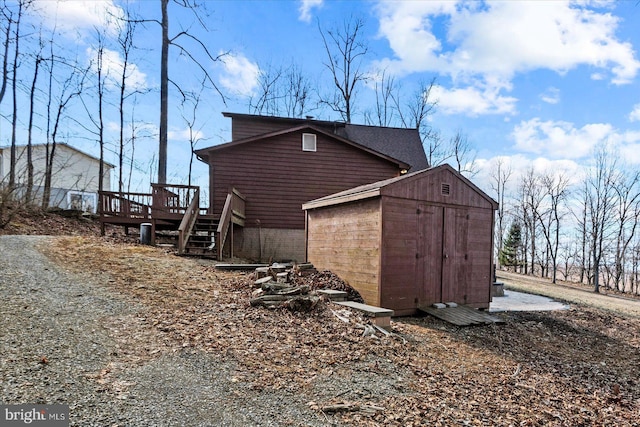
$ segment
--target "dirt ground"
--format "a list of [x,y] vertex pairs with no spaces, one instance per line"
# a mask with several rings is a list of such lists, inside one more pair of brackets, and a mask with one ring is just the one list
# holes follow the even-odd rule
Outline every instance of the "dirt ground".
[[[60,237],[42,250],[57,263],[73,271],[99,276],[108,291],[133,297],[146,311],[136,322],[122,322],[117,338],[123,348],[130,347],[135,358],[124,353],[108,374],[98,378],[106,388],[130,368],[148,363],[170,350],[193,349],[233,360],[238,368],[228,381],[244,385],[244,393],[255,394],[286,389],[305,400],[314,420],[321,417],[326,425],[387,426],[450,425],[522,426],[586,426],[597,425],[640,426],[640,320],[630,312],[607,305],[604,310],[586,292],[566,311],[531,313],[500,313],[507,323],[497,326],[457,327],[430,317],[399,318],[392,321],[393,335],[376,334],[363,337],[364,318],[341,310],[327,301],[310,314],[250,307],[253,278],[245,274],[220,272],[213,267],[158,249],[88,237]],[[297,419],[275,419],[275,425],[306,425],[304,415]],[[562,299],[572,301],[573,295],[564,289]],[[163,343],[159,349],[145,348],[155,343]],[[152,340],[144,339],[149,333],[158,336]],[[143,354],[133,350],[145,346]]]

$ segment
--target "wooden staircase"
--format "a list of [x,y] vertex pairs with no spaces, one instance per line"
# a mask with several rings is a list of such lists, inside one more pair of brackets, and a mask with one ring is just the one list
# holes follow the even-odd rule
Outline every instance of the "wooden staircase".
[[219,223],[218,219],[214,217],[205,215],[199,215],[196,220],[191,233],[187,241],[182,255],[189,256],[194,256],[206,258],[217,259],[217,248],[215,244],[216,235]]
[[[230,230],[233,231],[233,225],[244,227],[245,198],[235,189],[228,194],[220,217],[200,213],[199,202],[199,193],[195,194],[191,203],[185,212],[178,230],[178,254],[182,255],[203,257],[217,259],[222,259],[222,252]],[[233,258],[233,242],[231,238],[230,254]]]

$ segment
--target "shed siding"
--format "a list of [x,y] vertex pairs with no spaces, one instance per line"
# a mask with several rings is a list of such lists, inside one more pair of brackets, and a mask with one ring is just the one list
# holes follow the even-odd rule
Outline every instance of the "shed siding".
[[225,197],[233,186],[246,197],[246,227],[255,227],[259,219],[261,227],[295,229],[304,229],[304,213],[301,208],[302,204],[308,201],[364,184],[396,176],[399,172],[396,164],[332,139],[322,134],[317,134],[317,152],[302,152],[302,131],[264,140],[248,143],[211,153],[210,161],[212,165],[210,169],[212,196],[212,212],[219,213],[223,208]]
[[381,298],[381,306],[391,308],[395,310],[410,309],[415,308],[415,301],[418,284],[416,280],[416,273],[419,266],[417,256],[422,237],[417,233],[418,227],[417,202],[413,200],[394,199],[384,198],[382,204],[382,245],[380,290]]
[[331,208],[308,211],[308,223],[307,240],[308,250],[307,259],[319,269],[329,269],[347,282],[361,294],[367,304],[380,306],[380,299],[378,281],[380,266],[380,251],[381,217],[379,206],[379,199],[372,199],[359,203],[349,204]]

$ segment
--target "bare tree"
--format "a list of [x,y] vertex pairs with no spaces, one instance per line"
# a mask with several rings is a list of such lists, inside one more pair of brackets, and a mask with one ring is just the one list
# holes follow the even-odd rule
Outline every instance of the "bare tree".
[[596,293],[600,291],[600,276],[603,258],[608,245],[612,225],[614,209],[616,202],[615,197],[614,184],[619,177],[616,171],[617,159],[607,148],[606,144],[602,144],[597,148],[594,158],[594,165],[591,167],[585,182],[585,195],[588,224],[587,232],[590,243],[590,255],[593,271],[593,286]]
[[[197,44],[205,54],[207,58],[214,62],[220,61],[226,53],[216,56],[212,55],[204,43],[187,30],[182,30],[172,37],[169,36],[169,21],[168,6],[169,0],[161,0],[162,21],[157,23],[161,24],[162,32],[161,57],[161,96],[159,136],[158,173],[158,183],[166,184],[168,137],[168,83],[170,82],[168,66],[169,52],[169,46],[175,46],[181,54],[189,58],[200,70],[203,74],[205,79],[215,90],[224,102],[225,98],[205,66],[193,56],[187,48],[178,41],[182,39],[189,39]],[[195,18],[203,29],[208,30],[199,15],[202,7],[196,0],[175,0],[176,4],[193,12]]]
[[328,97],[323,97],[319,100],[341,115],[342,119],[350,124],[352,120],[355,94],[359,83],[366,81],[367,77],[362,68],[364,58],[368,51],[368,45],[361,39],[364,25],[364,20],[351,18],[343,22],[342,27],[329,30],[323,30],[318,23],[319,31],[323,41],[327,57],[324,65],[330,72],[333,80],[334,90],[332,95]]
[[506,185],[512,174],[512,170],[510,165],[505,164],[504,159],[498,158],[491,169],[491,187],[496,194],[496,199],[498,202],[496,239],[498,255],[502,250],[506,224],[505,219],[506,208],[505,203],[505,191]]
[[270,64],[265,67],[260,67],[257,84],[258,84],[257,95],[249,97],[249,107],[254,114],[265,115],[279,115],[279,95],[280,90],[279,85],[284,72],[282,67],[275,68]]
[[70,67],[71,71],[67,78],[63,81],[60,93],[56,101],[57,102],[53,127],[51,134],[51,145],[47,144],[47,148],[43,195],[42,204],[43,209],[48,208],[50,203],[53,169],[57,139],[65,112],[71,101],[82,94],[86,74],[86,70],[81,71],[74,67]]
[[12,117],[12,129],[10,155],[9,188],[12,189],[15,187],[16,175],[16,152],[17,116],[17,93],[18,75],[17,73],[19,58],[20,25],[23,12],[26,2],[23,0],[18,0],[18,7],[17,18],[15,19],[14,42],[15,46],[14,53],[12,71]]
[[4,52],[2,61],[3,65],[2,70],[2,80],[0,86],[0,104],[4,97],[7,85],[8,77],[8,65],[9,49],[11,42],[11,28],[13,21],[13,14],[6,4],[6,0],[4,0],[2,7],[0,10],[3,17],[3,22],[6,26],[5,31],[5,37],[3,45]]
[[287,67],[274,67],[270,64],[261,68],[258,77],[258,84],[257,95],[249,97],[249,108],[254,114],[267,115],[284,115],[288,117],[303,117],[309,110],[309,105],[311,98],[311,83],[295,63]]
[[398,91],[394,76],[386,74],[386,70],[382,70],[374,79],[373,87],[375,98],[374,110],[365,111],[365,123],[378,126],[387,127],[392,125],[395,120],[395,116],[397,113],[397,106],[394,97],[394,92]]
[[35,106],[35,96],[40,65],[45,60],[42,56],[43,42],[41,34],[39,39],[40,51],[34,56],[34,72],[30,92],[30,99],[29,118],[27,134],[27,184],[25,198],[27,203],[32,203],[32,194],[34,183],[34,168],[32,154],[32,133],[34,124],[33,122]]
[[469,176],[474,176],[478,171],[475,152],[466,135],[459,130],[450,140],[449,144],[450,146],[451,157],[454,162],[454,166],[459,173]]
[[129,78],[131,57],[134,47],[134,37],[137,25],[139,20],[132,17],[131,11],[127,6],[124,18],[119,20],[120,27],[117,41],[122,57],[122,69],[119,78],[119,97],[118,101],[119,121],[119,148],[118,153],[119,167],[118,190],[122,194],[124,185],[124,158],[125,144],[124,131],[125,125],[124,121],[125,113],[125,102],[127,98],[139,92],[137,88],[127,94],[127,79]]
[[528,256],[530,256],[531,267],[530,272],[533,276],[535,273],[535,262],[540,258],[537,251],[538,227],[542,203],[544,197],[544,193],[540,182],[540,178],[533,168],[529,168],[522,177],[520,183],[520,206],[522,213],[522,218],[528,239],[529,247]]
[[188,184],[190,187],[192,180],[192,168],[196,145],[204,139],[202,136],[202,130],[206,122],[198,126],[197,123],[197,118],[202,95],[202,85],[199,92],[188,93],[186,98],[182,105],[182,117],[187,127],[188,133],[188,138],[190,146],[190,158],[188,172]]
[[[563,173],[555,174],[547,173],[540,176],[540,182],[545,192],[545,199],[546,209],[538,214],[538,218],[546,244],[547,254],[551,260],[552,282],[555,284],[557,280],[558,258],[560,240],[561,220],[564,215],[561,211],[561,204],[565,202],[568,196],[569,180]],[[548,265],[544,268],[548,272]]]
[[637,229],[640,216],[640,172],[631,168],[627,173],[620,173],[613,185],[613,189],[616,194],[617,229],[615,235],[615,244],[614,283],[617,291],[625,291],[625,275],[628,249],[636,234]]
[[302,117],[310,111],[309,106],[312,97],[311,82],[299,67],[294,62],[286,71],[284,75],[284,83],[286,89],[283,94],[283,102],[285,114],[290,117]]

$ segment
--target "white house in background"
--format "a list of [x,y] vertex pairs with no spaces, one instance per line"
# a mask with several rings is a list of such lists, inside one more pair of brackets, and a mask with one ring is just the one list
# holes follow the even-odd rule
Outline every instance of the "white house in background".
[[[52,174],[50,202],[50,207],[59,207],[63,209],[76,209],[95,214],[98,201],[99,171],[99,159],[64,143],[57,143],[54,156]],[[46,144],[33,144],[32,149],[32,159],[34,170],[34,199],[39,203],[42,198],[46,165]],[[16,181],[19,191],[23,191],[27,182],[27,146],[16,146]],[[0,184],[6,184],[9,180],[11,153],[11,147],[0,147]],[[111,172],[116,166],[105,162],[104,167],[103,190],[111,190]]]

